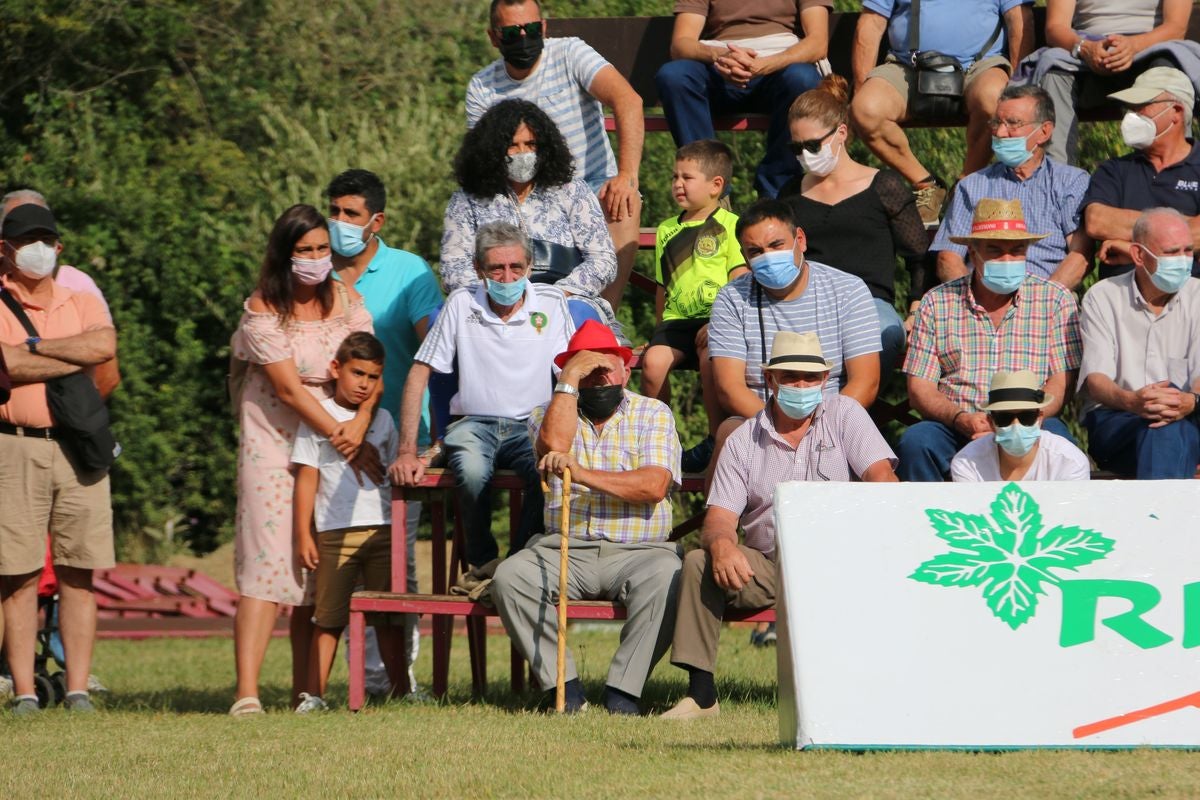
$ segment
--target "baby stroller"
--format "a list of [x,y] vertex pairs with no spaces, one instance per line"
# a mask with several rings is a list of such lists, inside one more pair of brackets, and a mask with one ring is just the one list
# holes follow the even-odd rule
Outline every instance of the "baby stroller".
[[[35,652],[34,681],[39,704],[43,708],[62,703],[66,694],[65,658],[58,628],[58,584],[53,570],[50,550],[48,544],[45,566],[38,584],[38,613],[40,621]],[[0,653],[0,676],[11,676],[11,671],[5,658]]]

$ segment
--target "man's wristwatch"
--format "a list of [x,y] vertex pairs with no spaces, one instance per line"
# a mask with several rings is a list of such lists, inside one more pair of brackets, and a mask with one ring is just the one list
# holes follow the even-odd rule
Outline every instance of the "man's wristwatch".
[[1081,49],[1085,41],[1083,37],[1080,37],[1072,48],[1070,52],[1072,57],[1077,59],[1080,58]]
[[579,392],[577,388],[571,384],[560,381],[556,383],[553,389],[554,393],[563,393],[578,398],[579,396]]
[[32,336],[34,337],[28,337],[25,341],[26,344],[30,353],[37,354],[37,344],[41,341],[40,337]]

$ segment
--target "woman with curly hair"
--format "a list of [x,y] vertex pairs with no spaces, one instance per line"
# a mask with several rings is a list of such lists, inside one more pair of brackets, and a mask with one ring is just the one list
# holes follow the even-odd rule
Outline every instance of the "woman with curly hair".
[[242,317],[230,343],[234,357],[244,368],[240,391],[235,392],[236,411],[240,424],[235,552],[235,577],[240,597],[233,627],[237,678],[236,700],[230,713],[238,717],[263,711],[257,693],[259,674],[280,605],[293,606],[290,625],[293,655],[293,707],[308,684],[306,672],[314,601],[313,586],[293,557],[291,449],[300,420],[330,439],[341,454],[374,477],[383,477],[378,453],[362,444],[380,393],[363,403],[354,419],[339,423],[320,402],[333,394],[329,365],[342,341],[353,331],[373,331],[372,320],[356,290],[332,279],[329,234],[325,216],[310,205],[294,205],[280,216],[270,233],[257,287],[245,303]]
[[543,111],[528,101],[512,99],[493,105],[465,136],[454,163],[455,175],[461,187],[451,198],[446,209],[440,259],[442,284],[447,292],[479,282],[472,261],[476,231],[487,222],[503,221],[518,225],[529,237],[534,247],[534,269],[531,281],[555,283],[565,293],[586,298],[611,322],[612,311],[598,295],[617,276],[616,254],[599,202],[586,183],[575,178],[571,152],[557,127]]

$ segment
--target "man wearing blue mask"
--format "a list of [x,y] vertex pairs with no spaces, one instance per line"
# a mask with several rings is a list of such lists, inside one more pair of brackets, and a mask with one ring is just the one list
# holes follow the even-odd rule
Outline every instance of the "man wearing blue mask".
[[[776,592],[775,536],[773,510],[775,486],[782,481],[850,481],[895,482],[896,458],[862,406],[849,397],[824,391],[834,364],[825,357],[817,334],[782,331],[774,337],[769,360],[761,364],[770,396],[764,408],[730,434],[717,462],[701,534],[701,548],[687,553],[681,574],[671,662],[689,673],[688,694],[663,715],[663,719],[688,720],[719,715],[714,676],[721,622],[726,608],[753,610],[774,606]],[[739,542],[738,528],[745,532],[744,542]]]
[[1188,219],[1172,208],[1153,208],[1141,214],[1132,229],[1133,272],[1096,283],[1084,297],[1081,318],[1084,352],[1080,373],[1083,419],[1089,434],[1089,451],[1100,467],[1137,479],[1193,478],[1200,459],[1200,435],[1196,426],[1200,377],[1200,280],[1190,277],[1195,250]]
[[992,148],[997,162],[963,178],[956,186],[944,218],[930,249],[937,252],[937,275],[943,281],[967,275],[966,246],[950,241],[953,236],[963,236],[969,231],[975,206],[983,198],[1020,199],[1028,224],[1048,235],[1028,246],[1027,270],[1074,290],[1088,270],[1092,259],[1092,241],[1081,229],[1082,202],[1090,178],[1084,170],[1050,159],[1044,150],[1055,129],[1055,108],[1046,92],[1037,86],[1009,86],[1001,93],[995,115],[989,120]]
[[[1167,67],[1152,67],[1138,76],[1130,88],[1110,94],[1109,98],[1122,104],[1127,110],[1120,126],[1122,139],[1134,152],[1099,163],[1093,174],[1083,202],[1084,229],[1088,236],[1101,243],[1098,251],[1101,279],[1133,271],[1132,228],[1144,209],[1162,206],[1176,209],[1195,224],[1200,214],[1200,149],[1192,140],[1192,124],[1196,95],[1194,85],[1182,71]],[[1194,262],[1193,274],[1200,275]]]
[[970,441],[992,433],[985,410],[991,377],[998,371],[1028,370],[1038,377],[1043,391],[1054,399],[1045,409],[1044,428],[1069,438],[1067,428],[1056,416],[1082,357],[1075,296],[1061,285],[1027,272],[1026,258],[1030,243],[1044,238],[1027,230],[1020,200],[984,198],[976,206],[969,234],[951,240],[966,245],[972,270],[968,275],[946,282],[927,293],[920,303],[904,366],[910,405],[924,419],[908,427],[898,445],[900,479],[914,481],[945,481],[953,455]]
[[1042,390],[1037,376],[1027,370],[999,372],[993,376],[986,406],[982,409],[986,414],[993,433],[970,441],[951,461],[951,475],[954,482],[1090,480],[1090,466],[1087,456],[1067,438],[1042,429],[1043,410],[1055,400]]
[[480,226],[475,238],[475,264],[481,283],[452,291],[415,358],[401,396],[399,456],[388,472],[394,482],[408,487],[420,484],[426,465],[417,457],[417,439],[423,398],[431,372],[449,373],[457,360],[459,387],[450,402],[450,413],[457,418],[443,434],[447,460],[456,477],[459,507],[465,521],[467,561],[473,567],[484,567],[498,557],[498,546],[492,534],[489,482],[495,469],[512,468],[526,483],[522,527],[511,534],[510,552],[521,549],[530,533],[542,531],[542,496],[539,476],[526,422],[532,410],[551,401],[553,358],[565,349],[574,329],[564,294],[553,285],[528,282],[533,257],[528,237],[515,224],[496,222]]

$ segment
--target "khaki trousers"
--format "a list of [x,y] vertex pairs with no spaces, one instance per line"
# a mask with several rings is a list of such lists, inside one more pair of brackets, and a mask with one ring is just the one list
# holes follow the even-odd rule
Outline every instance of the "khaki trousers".
[[715,672],[720,629],[726,609],[755,610],[773,606],[776,598],[777,565],[759,551],[739,544],[738,548],[746,557],[755,576],[738,591],[729,591],[718,586],[714,579],[708,552],[700,548],[686,553],[680,576],[680,588],[672,651],[671,663],[684,668],[690,667],[709,672]]

